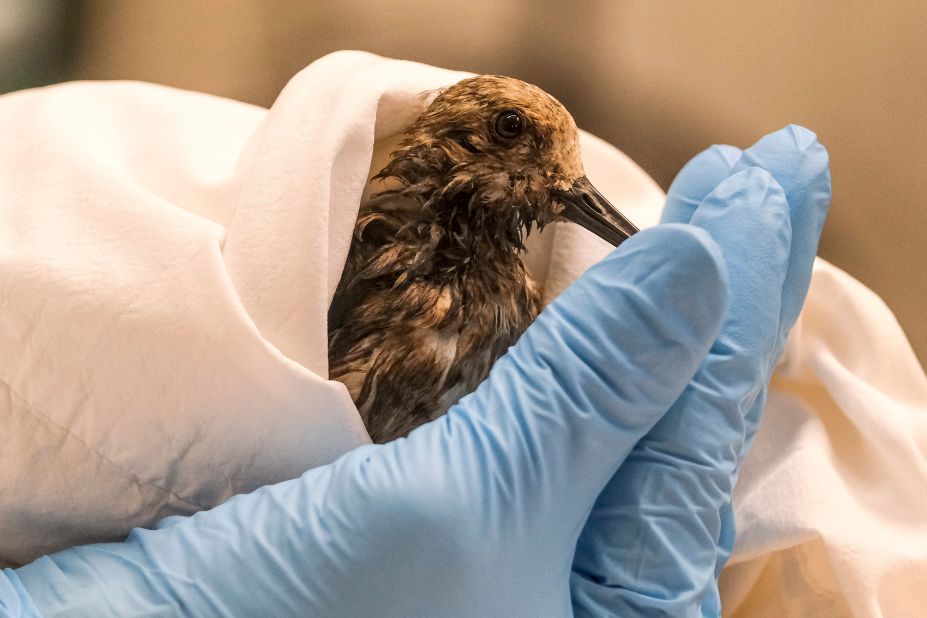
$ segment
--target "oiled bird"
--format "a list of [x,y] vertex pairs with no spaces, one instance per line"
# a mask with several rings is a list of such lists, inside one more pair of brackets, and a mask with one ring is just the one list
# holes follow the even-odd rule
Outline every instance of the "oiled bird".
[[374,442],[387,442],[446,412],[457,399],[476,388],[495,362],[532,322],[540,310],[540,290],[520,258],[527,234],[556,221],[574,221],[616,246],[638,229],[606,200],[586,178],[581,160],[577,126],[565,107],[540,88],[512,78],[485,75],[466,79],[440,92],[409,129],[385,166],[369,182],[380,190],[365,192],[346,265],[329,312],[329,376],[346,384]]

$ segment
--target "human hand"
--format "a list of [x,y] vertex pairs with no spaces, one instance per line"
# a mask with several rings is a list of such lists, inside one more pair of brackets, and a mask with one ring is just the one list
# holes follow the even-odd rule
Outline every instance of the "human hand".
[[594,267],[547,308],[509,353],[499,360],[486,383],[440,419],[391,444],[362,447],[295,480],[269,486],[188,518],[168,518],[155,530],[134,530],[125,542],[78,547],[48,556],[7,575],[9,582],[22,586],[44,615],[396,615],[543,615],[570,613],[568,573],[578,533],[596,497],[624,457],[683,391],[717,334],[727,298],[722,253],[705,232],[691,226],[672,225],[642,232]]
[[[831,197],[828,153],[809,130],[792,126],[765,137],[746,152],[729,146],[715,146],[697,156],[682,170],[669,191],[662,220],[666,223],[690,223],[706,229],[725,250],[730,281],[730,300],[722,332],[690,385],[661,421],[636,446],[599,499],[578,544],[571,584],[576,615],[618,615],[719,616],[721,612],[716,580],[735,542],[731,495],[741,463],[755,435],[765,403],[767,384],[807,294],[815,252]],[[774,219],[759,226],[753,219]],[[743,191],[752,182],[755,190]]]

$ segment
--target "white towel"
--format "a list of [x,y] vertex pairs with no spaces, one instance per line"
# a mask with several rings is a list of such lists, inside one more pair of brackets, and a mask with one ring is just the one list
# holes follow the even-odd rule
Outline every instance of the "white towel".
[[[122,538],[131,527],[213,506],[234,494],[297,475],[369,440],[343,386],[326,379],[326,311],[341,273],[363,185],[391,143],[428,103],[430,90],[456,82],[467,74],[343,51],[321,59],[293,78],[270,111],[208,96],[139,83],[77,83],[0,96],[0,507],[0,563],[13,564],[79,542]],[[722,584],[728,611],[747,613],[829,607],[875,616],[892,605],[910,607],[925,576],[927,384],[893,317],[867,289],[819,260],[807,309],[787,353],[788,376],[777,380],[758,441],[737,490],[738,545]],[[663,197],[656,185],[622,153],[584,133],[583,152],[588,176],[619,208],[642,226],[655,223]],[[577,226],[562,225],[532,238],[527,261],[551,299],[609,248]]]
[[774,380],[761,428],[735,491],[735,513],[738,535],[734,553],[720,582],[726,617],[838,616],[927,617],[927,379],[893,314],[872,291],[830,264],[818,258],[805,308],[788,343],[785,362]]

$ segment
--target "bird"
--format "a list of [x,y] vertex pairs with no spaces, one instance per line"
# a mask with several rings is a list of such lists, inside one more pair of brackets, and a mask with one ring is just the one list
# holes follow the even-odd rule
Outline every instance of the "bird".
[[639,230],[587,180],[581,159],[578,128],[565,106],[541,88],[514,78],[496,75],[477,75],[437,91],[432,101],[406,131],[384,167],[369,179],[359,210],[346,263],[328,312],[329,376],[345,385],[374,443],[389,442],[444,414],[458,399],[477,388],[496,361],[529,326],[541,310],[541,290],[521,260],[527,235],[556,221],[574,221],[615,246]]

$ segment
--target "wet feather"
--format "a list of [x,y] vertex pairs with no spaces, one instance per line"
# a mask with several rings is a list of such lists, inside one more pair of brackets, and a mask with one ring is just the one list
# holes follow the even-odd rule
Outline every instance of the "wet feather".
[[[421,424],[442,415],[461,396],[475,389],[497,360],[537,316],[541,306],[539,289],[519,257],[529,232],[563,219],[564,203],[557,197],[584,177],[575,122],[559,102],[539,88],[511,78],[479,75],[441,91],[409,130],[385,167],[371,179],[371,189],[361,207],[347,261],[329,313],[329,358],[331,378],[345,383],[374,441],[385,442],[404,435]],[[518,113],[522,128],[515,138],[499,132],[500,114]]]

